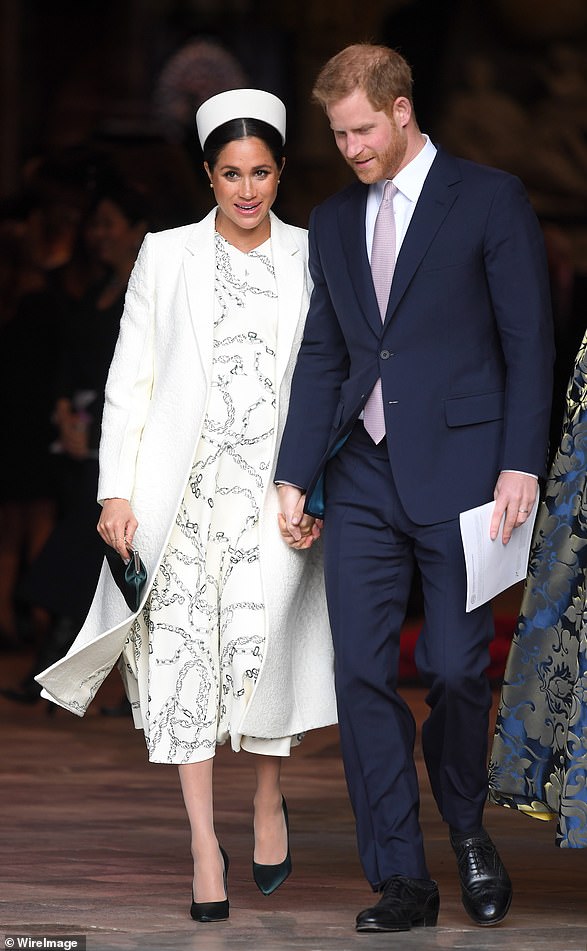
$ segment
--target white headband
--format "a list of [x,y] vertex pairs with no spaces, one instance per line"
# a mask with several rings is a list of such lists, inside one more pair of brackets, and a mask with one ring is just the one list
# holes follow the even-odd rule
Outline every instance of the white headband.
[[285,143],[286,120],[286,107],[278,97],[268,92],[256,89],[235,89],[220,93],[206,100],[198,109],[196,115],[196,123],[198,135],[202,149],[211,132],[221,125],[231,120],[250,118],[264,121],[276,129],[281,136],[282,143]]

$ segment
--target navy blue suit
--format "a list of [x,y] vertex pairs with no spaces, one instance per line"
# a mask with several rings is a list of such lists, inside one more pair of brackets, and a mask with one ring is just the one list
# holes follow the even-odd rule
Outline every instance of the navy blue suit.
[[[343,758],[357,825],[360,854],[368,879],[375,888],[393,874],[428,877],[418,822],[418,788],[412,752],[415,730],[413,717],[396,690],[400,629],[404,618],[414,560],[421,568],[426,619],[415,656],[432,708],[423,730],[424,754],[432,788],[442,816],[453,828],[468,831],[480,825],[487,788],[485,756],[491,695],[485,674],[493,629],[490,605],[465,614],[466,579],[458,525],[459,512],[490,501],[501,469],[544,474],[552,387],[553,342],[547,269],[541,230],[520,181],[509,174],[449,156],[440,149],[429,171],[398,256],[386,317],[382,325],[373,286],[365,241],[366,185],[355,183],[313,210],[310,226],[310,267],[314,288],[292,388],[289,414],[274,479],[298,485],[307,492],[306,511],[324,518],[325,573],[336,660],[337,691]],[[358,417],[378,377],[382,382],[387,438],[377,447],[370,441]]]

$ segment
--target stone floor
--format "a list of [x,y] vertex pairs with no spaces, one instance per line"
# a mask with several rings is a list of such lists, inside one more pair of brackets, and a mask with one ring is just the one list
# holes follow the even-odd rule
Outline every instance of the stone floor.
[[[2,830],[0,841],[0,934],[47,936],[86,935],[88,951],[159,949],[163,951],[342,951],[392,949],[474,949],[478,951],[587,951],[586,853],[554,848],[554,827],[493,806],[487,808],[486,825],[499,846],[515,885],[512,909],[503,925],[489,929],[475,928],[461,907],[454,860],[422,770],[422,816],[430,868],[441,889],[441,910],[438,927],[404,934],[358,935],[354,930],[354,915],[372,900],[356,858],[353,821],[346,795],[335,727],[309,735],[284,766],[284,789],[289,805],[294,872],[285,885],[268,899],[255,889],[250,870],[252,843],[251,810],[253,775],[248,755],[219,750],[216,763],[217,823],[221,840],[231,859],[229,882],[230,920],[212,925],[195,924],[189,917],[191,863],[187,828],[175,768],[147,764],[142,734],[132,729],[131,720],[102,717],[99,705],[117,701],[120,687],[113,674],[83,720],[61,710],[51,715],[45,701],[25,708],[0,698]],[[14,685],[31,660],[25,656],[1,654],[0,686]],[[404,689],[420,723],[424,714],[423,692],[415,686]]]

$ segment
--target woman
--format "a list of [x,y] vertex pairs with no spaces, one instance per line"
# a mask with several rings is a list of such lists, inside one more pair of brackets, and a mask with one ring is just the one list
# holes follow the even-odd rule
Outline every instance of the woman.
[[587,333],[577,356],[569,385],[561,441],[548,476],[545,496],[538,513],[528,575],[517,626],[509,654],[498,714],[490,767],[490,800],[537,818],[557,820],[556,844],[565,848],[587,848],[587,460],[586,449],[587,423]]
[[261,91],[240,89],[215,95],[199,108],[196,119],[206,170],[218,205],[198,224],[146,236],[129,284],[120,335],[108,380],[100,453],[100,536],[125,558],[131,545],[139,550],[149,574],[139,613],[129,617],[123,598],[104,566],[90,614],[68,656],[38,677],[47,696],[81,716],[114,662],[118,662],[137,723],[144,728],[150,761],[177,764],[191,829],[194,865],[192,917],[199,921],[221,920],[229,915],[226,881],[228,858],[219,846],[213,825],[212,764],[217,742],[254,753],[257,781],[254,803],[254,878],[266,895],[283,883],[291,868],[285,803],[280,788],[280,762],[304,731],[336,722],[331,649],[316,531],[301,541],[306,551],[289,549],[278,533],[278,495],[272,481],[275,453],[285,420],[291,378],[308,304],[307,232],[284,224],[271,211],[284,163],[285,109],[279,98]]

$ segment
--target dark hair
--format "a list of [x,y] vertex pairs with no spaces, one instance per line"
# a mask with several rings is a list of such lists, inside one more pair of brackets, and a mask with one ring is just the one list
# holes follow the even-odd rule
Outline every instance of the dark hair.
[[271,125],[259,119],[245,118],[237,118],[224,123],[212,131],[205,141],[203,149],[203,157],[212,172],[213,171],[221,151],[229,142],[255,136],[265,143],[272,155],[277,166],[280,167],[284,156],[284,152],[281,134]]

